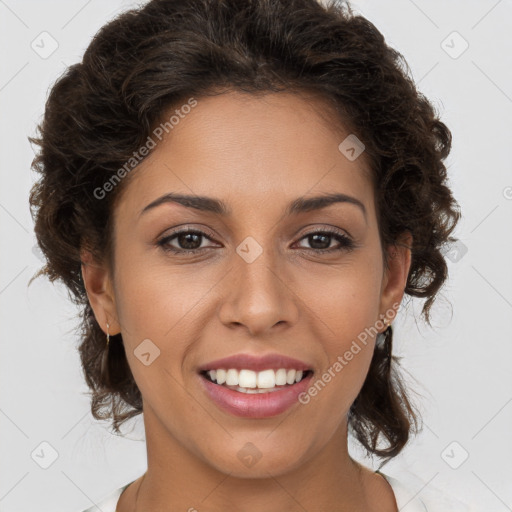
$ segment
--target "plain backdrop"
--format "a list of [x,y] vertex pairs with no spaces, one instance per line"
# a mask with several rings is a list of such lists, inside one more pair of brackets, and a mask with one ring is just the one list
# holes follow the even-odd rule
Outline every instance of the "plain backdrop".
[[[512,173],[511,160],[512,122],[512,4],[511,0],[433,1],[421,0],[355,1],[351,5],[376,25],[391,45],[404,54],[419,89],[432,101],[453,134],[453,149],[447,162],[451,184],[464,214],[457,231],[460,242],[448,253],[450,279],[432,312],[434,328],[427,327],[419,316],[421,301],[415,300],[403,308],[396,323],[394,353],[401,356],[408,383],[417,391],[424,422],[423,432],[381,470],[397,477],[411,472],[421,480],[416,492],[431,484],[490,512],[512,511],[512,343]],[[116,437],[91,417],[88,397],[77,354],[76,310],[68,299],[66,289],[41,278],[28,287],[28,280],[44,263],[36,247],[28,204],[28,191],[37,176],[29,169],[34,153],[27,139],[41,118],[48,89],[67,66],[79,61],[91,38],[107,20],[137,3],[118,0],[0,0],[0,227],[1,231],[0,268],[0,433],[0,511],[5,512],[80,512],[122,485],[140,476],[147,469],[143,425],[140,417],[124,428],[127,437]],[[351,453],[369,466],[376,468],[379,460],[365,459],[358,446],[351,442]]]

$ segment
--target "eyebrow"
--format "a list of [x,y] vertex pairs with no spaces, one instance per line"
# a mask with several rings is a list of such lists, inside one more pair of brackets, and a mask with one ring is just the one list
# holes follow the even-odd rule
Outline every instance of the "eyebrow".
[[[232,210],[224,201],[209,197],[171,193],[167,193],[153,201],[141,210],[139,217],[150,210],[155,208],[160,205],[167,203],[176,203],[186,207],[195,209],[203,212],[207,212],[222,216],[232,216]],[[354,197],[345,194],[337,193],[333,193],[312,197],[300,197],[289,203],[286,211],[286,215],[295,215],[305,212],[322,209],[336,203],[346,203],[355,205],[360,208],[366,219],[367,212],[363,203]]]

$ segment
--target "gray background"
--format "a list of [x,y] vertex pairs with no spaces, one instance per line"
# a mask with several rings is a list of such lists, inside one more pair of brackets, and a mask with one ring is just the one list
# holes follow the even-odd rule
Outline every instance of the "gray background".
[[[449,254],[450,279],[433,311],[434,329],[426,327],[419,317],[421,302],[413,301],[403,309],[396,323],[394,353],[403,357],[407,380],[420,395],[417,400],[423,413],[424,429],[396,459],[386,465],[382,471],[399,478],[409,471],[418,476],[417,492],[432,484],[489,512],[512,510],[512,369],[512,271],[512,173],[510,156],[512,101],[512,2],[507,0],[453,1],[399,0],[385,2],[376,0],[352,2],[353,7],[374,22],[389,43],[403,54],[421,91],[435,104],[454,137],[453,150],[447,162],[454,193],[464,212],[457,233],[460,241]],[[27,140],[42,115],[48,89],[67,66],[79,60],[94,33],[117,13],[137,4],[129,1],[71,0],[64,1],[0,0],[0,141],[1,155],[0,220],[1,238],[0,263],[0,390],[0,511],[82,511],[119,486],[138,477],[147,469],[142,418],[125,427],[126,438],[115,437],[90,416],[88,395],[78,360],[75,311],[64,288],[39,278],[28,288],[28,280],[41,266],[28,207],[28,192],[36,177],[29,169],[34,154]],[[366,459],[356,445],[350,444],[353,455],[374,468],[378,462]]]

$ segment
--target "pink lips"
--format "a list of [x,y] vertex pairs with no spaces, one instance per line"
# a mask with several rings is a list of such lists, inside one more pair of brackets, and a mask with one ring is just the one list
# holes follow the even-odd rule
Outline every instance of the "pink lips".
[[247,354],[238,354],[236,355],[220,359],[205,364],[197,368],[199,372],[224,368],[225,369],[247,369],[255,371],[262,371],[268,369],[293,369],[305,371],[312,369],[312,367],[306,363],[280,354],[269,354],[262,356],[254,356]]
[[299,402],[298,397],[301,393],[307,390],[310,385],[313,374],[311,373],[305,377],[298,383],[284,387],[280,390],[263,393],[251,394],[236,391],[222,385],[216,384],[203,375],[199,375],[201,384],[209,397],[222,409],[236,416],[248,418],[265,418],[275,416],[281,414],[293,405]]
[[223,385],[216,384],[203,375],[206,371],[221,369],[246,369],[258,372],[269,369],[277,370],[282,368],[301,370],[305,372],[312,369],[312,366],[302,361],[279,354],[269,354],[262,356],[254,356],[247,354],[238,354],[233,356],[220,359],[201,365],[198,369],[201,384],[207,395],[218,407],[236,416],[248,418],[264,418],[279,415],[298,402],[298,396],[308,389],[313,375],[312,371],[308,374],[298,383],[281,387],[268,392],[251,394],[236,391]]

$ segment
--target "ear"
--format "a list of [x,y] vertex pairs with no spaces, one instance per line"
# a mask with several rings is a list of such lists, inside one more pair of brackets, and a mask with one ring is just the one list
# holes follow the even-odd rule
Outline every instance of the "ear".
[[380,312],[382,318],[387,317],[391,322],[396,315],[399,306],[402,300],[407,282],[411,263],[411,251],[413,239],[411,233],[407,231],[403,233],[395,243],[387,247],[387,265],[384,269],[381,291]]
[[81,255],[82,266],[81,264],[83,282],[86,290],[89,302],[93,310],[96,320],[104,332],[107,333],[107,323],[109,324],[108,331],[111,336],[120,332],[120,325],[118,321],[112,282],[110,274],[106,266],[97,262],[90,251],[82,250]]

